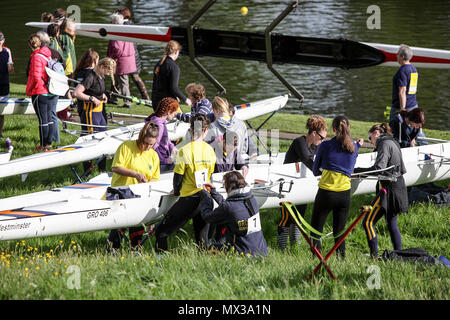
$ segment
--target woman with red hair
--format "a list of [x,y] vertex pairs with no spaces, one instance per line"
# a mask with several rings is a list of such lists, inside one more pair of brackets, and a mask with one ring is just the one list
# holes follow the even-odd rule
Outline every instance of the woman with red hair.
[[172,152],[177,153],[178,151],[170,140],[167,131],[166,122],[172,120],[176,115],[179,109],[179,105],[178,101],[170,97],[166,97],[161,100],[157,107],[156,111],[144,120],[147,122],[151,121],[157,124],[159,128],[159,134],[155,144],[153,148],[157,153],[159,157],[160,161],[160,168],[161,172],[169,171],[174,168],[174,163],[172,157]]

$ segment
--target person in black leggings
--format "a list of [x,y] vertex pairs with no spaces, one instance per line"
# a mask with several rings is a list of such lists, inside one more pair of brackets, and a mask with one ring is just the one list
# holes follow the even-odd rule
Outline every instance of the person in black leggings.
[[[335,137],[327,141],[322,142],[319,146],[313,166],[313,172],[315,176],[322,175],[318,185],[319,189],[315,198],[311,222],[311,226],[321,233],[327,217],[330,211],[333,211],[333,233],[335,237],[335,242],[339,241],[340,237],[336,237],[345,227],[347,217],[350,209],[351,189],[351,182],[350,178],[354,168],[358,154],[359,147],[363,144],[363,139],[359,139],[356,144],[350,136],[350,127],[348,119],[343,116],[339,116],[333,119],[332,127]],[[336,251],[343,257],[345,257],[345,241],[344,240]],[[319,251],[321,248],[320,241],[314,240],[312,241]]]

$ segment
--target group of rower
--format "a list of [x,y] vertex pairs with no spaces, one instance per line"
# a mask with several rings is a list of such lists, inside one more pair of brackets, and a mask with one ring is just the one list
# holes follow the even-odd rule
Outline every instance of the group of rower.
[[[248,161],[257,155],[257,149],[248,134],[246,124],[234,116],[234,107],[224,98],[216,96],[210,103],[202,85],[193,82],[186,87],[187,97],[178,88],[180,71],[176,61],[182,48],[178,42],[171,40],[166,46],[163,56],[154,67],[151,98],[154,112],[148,116],[137,140],[123,142],[117,151],[112,162],[113,179],[110,187],[115,187],[160,180],[160,173],[173,171],[173,194],[180,197],[155,227],[156,252],[168,251],[168,237],[192,219],[195,239],[199,248],[233,249],[240,253],[268,256],[267,244],[262,233],[257,203],[245,179],[249,168]],[[350,133],[350,121],[344,116],[334,117],[332,124],[333,137],[326,141],[327,125],[324,118],[313,114],[306,122],[307,134],[292,141],[283,163],[302,163],[317,176],[321,176],[319,187],[312,209],[311,226],[321,233],[327,217],[333,211],[333,233],[337,242],[347,222],[351,200],[351,175],[356,172],[385,169],[393,165],[396,182],[382,180],[377,188],[386,194],[385,206],[365,218],[364,225],[372,258],[377,256],[377,236],[374,226],[381,217],[386,217],[394,249],[401,249],[401,238],[396,219],[397,215],[408,210],[408,199],[403,176],[406,172],[400,148],[414,146],[425,124],[424,111],[419,108],[415,97],[418,79],[417,70],[409,63],[412,53],[410,47],[401,45],[397,57],[401,67],[393,79],[393,101],[389,123],[373,125],[369,131],[369,140],[378,151],[375,163],[371,168],[355,168],[359,148],[363,143],[363,139],[353,140]],[[106,89],[105,76],[111,76],[113,92],[117,83],[120,94],[129,95],[128,75],[132,75],[144,98],[149,99],[137,65],[138,52],[133,44],[122,41],[109,41],[108,57],[101,59],[93,49],[86,50],[77,64],[74,47],[75,29],[73,21],[66,18],[66,12],[56,10],[47,31],[30,36],[29,43],[32,52],[29,65],[27,90],[39,119],[40,149],[48,149],[58,138],[55,133],[57,96],[50,94],[46,84],[49,80],[45,68],[52,59],[64,66],[64,72],[78,83],[72,94],[77,100],[77,107],[85,134],[106,130],[107,120],[104,106],[112,97]],[[282,210],[277,236],[277,246],[284,251],[289,235],[292,245],[300,240],[299,231],[286,211]],[[190,123],[190,130],[182,144],[176,146],[169,139],[166,122],[176,119]],[[224,200],[210,181],[211,173],[224,172],[223,183],[228,197]],[[4,36],[0,32],[0,73],[11,72],[3,66],[12,64],[11,54],[5,55],[3,49]],[[120,233],[113,229],[108,238],[108,248],[112,250],[120,247]],[[131,17],[128,11],[121,9],[111,16],[112,22],[122,24]],[[130,232],[131,244],[136,247],[142,238],[143,228],[132,228]],[[180,108],[180,101],[191,107],[191,113],[183,113]],[[341,256],[345,256],[345,241],[337,248]],[[306,205],[296,207],[301,215],[305,215]],[[98,165],[101,171],[106,171],[106,161]],[[320,241],[314,240],[315,245],[320,251]],[[213,210],[213,200],[219,205]]]

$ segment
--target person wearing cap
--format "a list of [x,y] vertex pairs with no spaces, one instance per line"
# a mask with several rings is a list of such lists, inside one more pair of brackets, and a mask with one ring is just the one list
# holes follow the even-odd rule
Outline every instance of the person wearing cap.
[[[12,55],[10,49],[4,46],[6,40],[4,34],[0,31],[0,102],[8,100],[9,96],[10,87],[9,78],[9,73],[14,71]],[[0,114],[0,138],[4,137],[3,136],[4,116]]]

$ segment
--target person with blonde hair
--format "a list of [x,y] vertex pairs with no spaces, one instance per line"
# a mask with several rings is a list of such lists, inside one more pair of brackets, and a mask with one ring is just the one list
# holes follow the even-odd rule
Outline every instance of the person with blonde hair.
[[[113,78],[115,72],[116,64],[114,60],[110,58],[103,58],[98,63],[86,77],[82,83],[77,85],[74,91],[73,96],[84,102],[82,112],[80,116],[81,123],[87,125],[82,127],[84,134],[91,134],[95,132],[106,131],[106,120],[103,113],[104,106],[107,102],[106,90],[104,76],[110,76]],[[106,159],[98,164],[101,171],[106,171]],[[84,163],[84,169],[88,168],[88,163]]]
[[176,40],[170,40],[165,47],[163,58],[155,65],[153,73],[152,96],[152,104],[154,109],[156,109],[160,101],[165,97],[169,97],[177,99],[181,102],[191,106],[192,104],[191,100],[185,96],[178,87],[180,74],[180,70],[178,66],[175,62],[178,58],[182,47]]
[[54,99],[57,99],[57,96],[51,95],[46,84],[50,80],[45,70],[48,62],[51,58],[51,52],[49,48],[43,45],[40,38],[37,34],[33,34],[29,38],[28,42],[29,46],[33,52],[30,57],[30,62],[28,70],[28,78],[26,90],[26,94],[31,97],[34,109],[39,121],[39,131],[40,143],[36,150],[39,151],[43,151],[52,148],[51,145],[54,128],[53,129],[54,123],[52,119],[52,108]]
[[223,149],[221,138],[229,131],[236,133],[238,138],[237,152],[241,159],[246,159],[248,154],[247,153],[249,140],[247,128],[244,122],[236,117],[230,110],[228,99],[216,96],[212,103],[212,107],[215,118],[215,120],[212,124],[205,139],[206,142],[212,144],[219,162],[222,157]]
[[[147,122],[140,132],[137,140],[128,140],[123,142],[116,151],[111,167],[113,175],[111,182],[111,187],[117,187],[160,180],[160,164],[158,155],[153,148],[157,140],[159,132],[158,125],[152,122]],[[111,230],[107,240],[107,251],[116,250],[120,248],[120,235],[118,230]],[[136,247],[142,238],[144,227],[131,227],[129,230],[130,240],[132,247]]]
[[[359,147],[363,144],[363,139],[354,142],[350,134],[350,124],[348,119],[343,116],[336,116],[332,122],[332,128],[335,135],[332,139],[323,142],[319,145],[313,165],[313,172],[315,176],[321,176],[318,186],[319,188],[315,198],[311,221],[311,226],[316,230],[322,232],[327,217],[330,211],[333,211],[333,232],[336,244],[342,236],[338,236],[345,227],[348,214],[350,209],[351,195],[351,177],[358,154]],[[345,257],[345,241],[343,241],[337,250],[341,257]],[[320,252],[321,246],[319,240],[313,240],[314,245]],[[318,237],[314,233],[313,237]]]
[[211,122],[215,121],[214,120],[214,114],[212,110],[212,106],[210,101],[206,97],[206,92],[204,86],[200,84],[195,83],[191,83],[186,86],[185,90],[188,96],[192,103],[191,109],[191,113],[178,113],[176,117],[180,120],[184,122],[188,122],[193,115],[198,114],[204,114],[209,117]]
[[[299,167],[300,177],[306,177],[308,168],[312,172],[315,155],[317,151],[317,148],[325,138],[327,134],[327,123],[323,117],[316,115],[311,115],[308,119],[306,123],[307,134],[294,139],[285,155],[284,164],[291,163],[299,163]],[[285,250],[289,236],[290,244],[299,244],[301,236],[300,232],[285,208],[281,207],[281,219],[278,225],[277,236],[277,245],[280,250]],[[307,208],[306,204],[296,206],[298,212],[304,217]]]

